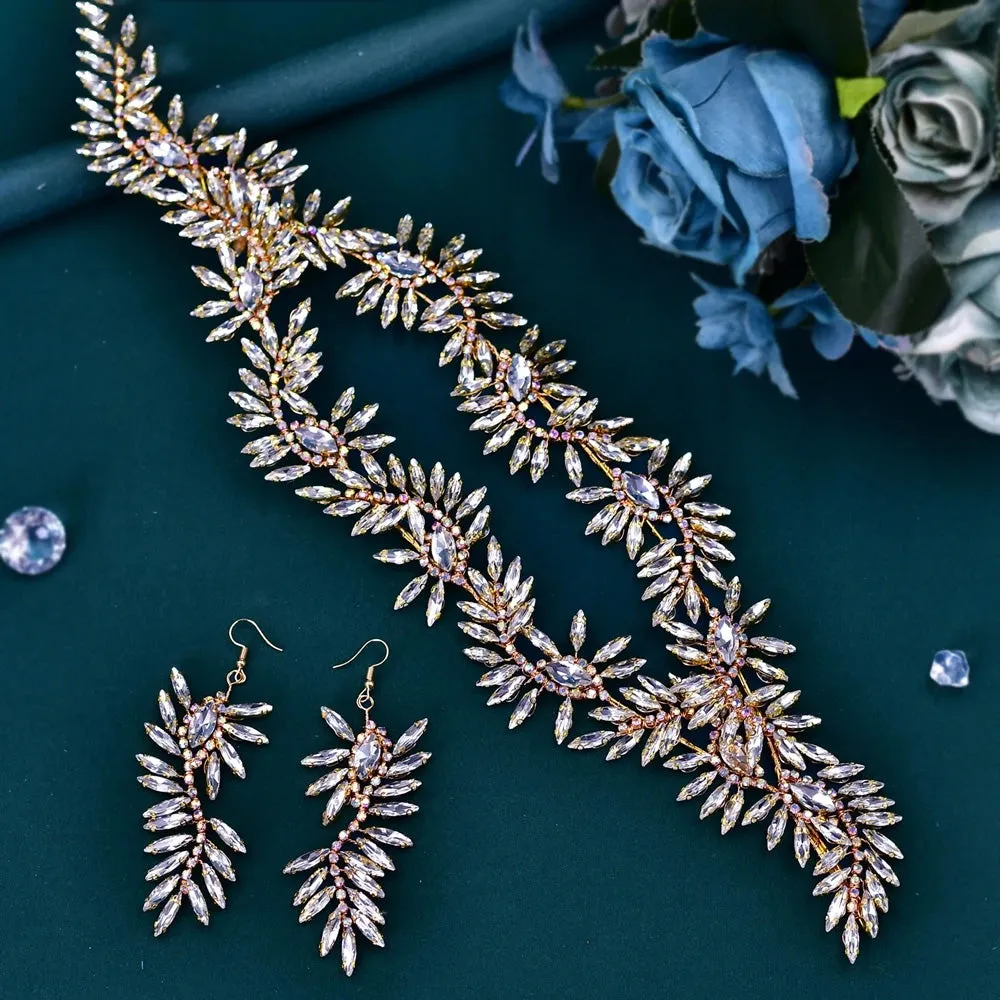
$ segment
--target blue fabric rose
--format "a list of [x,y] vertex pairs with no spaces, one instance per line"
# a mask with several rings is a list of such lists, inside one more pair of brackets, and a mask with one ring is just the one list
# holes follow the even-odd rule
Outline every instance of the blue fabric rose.
[[512,75],[501,84],[500,95],[502,102],[512,110],[532,116],[537,124],[523,145],[516,159],[516,165],[521,164],[536,141],[541,138],[541,161],[543,178],[554,184],[559,180],[559,161],[556,142],[569,139],[590,112],[564,110],[563,103],[569,94],[558,70],[545,50],[541,38],[538,18],[536,12],[530,12],[527,26],[519,26],[512,54]]
[[871,347],[881,346],[883,341],[893,338],[881,338],[875,331],[853,324],[840,313],[825,291],[818,285],[812,284],[791,290],[778,298],[772,305],[772,313],[778,314],[774,324],[779,331],[808,329],[814,347],[820,355],[828,360],[838,360],[845,355],[853,343],[855,336],[859,336]]
[[740,285],[763,249],[789,230],[800,240],[821,241],[830,232],[828,189],[855,164],[854,147],[847,124],[840,116],[833,85],[807,58],[796,54],[733,45],[702,32],[689,41],[675,41],[664,35],[652,35],[643,46],[643,63],[624,78],[623,89],[631,104],[614,112],[621,158],[610,188],[621,209],[641,228],[650,244],[675,253],[729,266]]
[[773,320],[767,306],[756,296],[742,289],[713,286],[697,276],[692,276],[705,292],[692,303],[698,318],[697,344],[709,350],[728,350],[736,363],[734,374],[746,370],[758,375],[766,371],[771,381],[787,396],[797,398],[781,356]]

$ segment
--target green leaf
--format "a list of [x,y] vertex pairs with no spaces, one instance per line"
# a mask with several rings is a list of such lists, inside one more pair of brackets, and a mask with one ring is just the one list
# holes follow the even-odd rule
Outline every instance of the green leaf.
[[881,77],[867,77],[846,79],[838,77],[835,82],[840,113],[843,118],[850,119],[856,118],[868,103],[884,89],[886,85],[885,79]]
[[651,28],[655,31],[663,31],[675,40],[683,40],[691,38],[698,31],[699,24],[695,15],[694,0],[673,0],[668,5],[656,13],[651,20]]
[[588,65],[588,69],[631,69],[641,63],[643,38],[637,38],[623,44],[599,53],[593,57]]
[[952,24],[961,16],[976,5],[964,3],[960,6],[956,6],[946,10],[935,11],[923,10],[910,11],[902,16],[876,50],[880,55],[896,49],[905,44],[926,40]]
[[699,21],[706,30],[743,43],[762,47],[795,50],[809,55],[832,76],[850,78],[867,76],[869,59],[862,21],[857,0],[695,0],[695,10]]
[[934,258],[922,227],[909,208],[879,150],[865,120],[859,119],[854,128],[859,157],[858,168],[841,183],[841,191],[831,202],[831,233],[825,241],[805,245],[807,259],[814,276],[848,320],[886,334],[907,335],[923,331],[938,317],[949,299],[949,286],[943,270]]
[[694,14],[693,0],[672,0],[666,6],[657,11],[651,19],[649,26],[650,30],[643,36],[597,54],[587,66],[591,69],[630,69],[640,64],[642,59],[642,44],[651,34],[664,33],[676,41],[691,38],[697,30],[698,24]]
[[594,178],[595,187],[603,194],[608,194],[610,190],[610,183],[616,171],[620,157],[620,147],[616,136],[613,134],[599,156],[595,169]]

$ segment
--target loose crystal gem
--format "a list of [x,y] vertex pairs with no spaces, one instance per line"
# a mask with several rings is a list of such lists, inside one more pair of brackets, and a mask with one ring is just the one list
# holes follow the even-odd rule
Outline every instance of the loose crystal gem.
[[359,780],[364,781],[372,772],[378,763],[381,755],[381,747],[379,739],[375,733],[369,733],[354,749],[352,757],[352,766],[356,769]]
[[402,278],[416,277],[425,274],[426,269],[420,259],[404,251],[390,251],[377,254],[378,261],[388,268],[394,276]]
[[636,503],[654,510],[659,509],[660,505],[660,498],[652,482],[642,475],[631,472],[624,472],[621,478],[626,494]]
[[935,655],[930,670],[930,676],[933,681],[941,686],[961,688],[968,686],[970,667],[965,653],[960,650],[941,650]]
[[545,664],[545,669],[557,684],[568,687],[576,687],[592,683],[592,677],[586,669],[573,661],[564,659],[552,661]]
[[312,452],[323,454],[334,453],[338,451],[338,444],[336,438],[326,430],[316,427],[307,426],[296,429],[296,435],[302,446]]
[[454,563],[457,553],[457,548],[455,540],[450,531],[439,525],[433,529],[430,542],[430,554],[435,563],[444,571],[450,571]]
[[188,157],[186,151],[171,139],[165,138],[147,141],[145,149],[154,160],[168,167],[182,166],[188,162]]
[[37,575],[52,569],[60,560],[65,550],[66,536],[63,524],[55,514],[43,507],[25,507],[9,515],[0,531],[0,559],[14,571],[28,575]]
[[806,808],[817,811],[832,811],[837,807],[832,795],[824,789],[816,785],[804,784],[790,784],[790,790],[799,803]]
[[525,399],[532,385],[532,367],[525,357],[520,354],[515,354],[512,358],[506,374],[506,384],[515,400],[519,402]]
[[733,664],[738,646],[738,631],[729,616],[724,616],[718,622],[715,634],[715,645],[725,664]]
[[209,703],[198,708],[193,715],[188,730],[188,744],[193,748],[199,747],[215,730],[217,723],[217,711],[213,703]]
[[238,289],[239,298],[244,308],[251,309],[257,305],[260,300],[263,290],[263,280],[258,272],[248,267],[240,278]]

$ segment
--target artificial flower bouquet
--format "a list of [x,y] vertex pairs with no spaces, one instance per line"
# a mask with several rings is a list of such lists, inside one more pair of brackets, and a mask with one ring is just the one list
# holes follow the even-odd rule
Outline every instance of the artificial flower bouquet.
[[545,179],[558,180],[560,144],[583,143],[597,161],[597,179],[652,246],[724,269],[724,279],[695,278],[701,291],[694,301],[702,347],[729,350],[739,369],[767,375],[784,394],[796,394],[781,358],[779,334],[805,330],[825,358],[841,358],[855,339],[899,357],[899,371],[915,377],[935,400],[954,400],[973,425],[1000,434],[1000,186],[997,182],[997,48],[1000,0],[645,0],[621,0],[606,22],[614,43],[600,48],[590,66],[602,73],[594,97],[572,96],[543,48],[534,18],[515,39],[512,74],[501,89],[506,105],[537,120],[518,161],[538,142]]

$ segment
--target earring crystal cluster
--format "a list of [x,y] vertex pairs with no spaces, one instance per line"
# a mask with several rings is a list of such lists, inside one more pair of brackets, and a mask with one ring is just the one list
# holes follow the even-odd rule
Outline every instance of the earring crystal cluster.
[[[356,703],[364,713],[364,723],[357,735],[341,714],[325,706],[321,710],[324,721],[345,744],[304,757],[303,766],[329,769],[305,790],[308,796],[328,795],[322,817],[324,826],[339,820],[342,825],[331,844],[307,852],[285,865],[284,872],[291,875],[309,873],[293,898],[293,905],[300,907],[299,922],[306,922],[328,911],[319,946],[320,955],[326,957],[339,941],[342,969],[349,976],[354,973],[357,957],[358,932],[376,947],[385,947],[381,929],[386,920],[376,900],[385,896],[380,880],[396,867],[386,848],[412,847],[412,839],[388,825],[419,810],[417,805],[401,799],[421,786],[421,782],[410,775],[430,760],[430,752],[412,752],[428,726],[425,718],[411,725],[394,743],[369,715],[374,706],[372,668]],[[347,809],[354,815],[346,822],[341,818]]]
[[[162,689],[158,696],[160,722],[145,724],[146,735],[168,759],[143,753],[135,755],[145,773],[137,777],[140,785],[164,797],[143,813],[144,828],[157,836],[144,850],[160,859],[146,872],[146,881],[156,883],[144,902],[143,911],[160,910],[154,922],[154,936],[160,936],[170,927],[186,899],[198,921],[207,926],[210,918],[209,898],[222,910],[227,902],[222,880],[235,881],[235,869],[225,849],[244,854],[247,846],[237,832],[223,820],[207,815],[202,796],[214,802],[222,785],[223,765],[236,777],[245,778],[245,766],[235,744],[264,745],[268,737],[242,720],[267,715],[273,707],[265,702],[229,703],[233,686],[244,682],[247,647],[232,641],[242,649],[235,669],[227,674],[227,690],[195,700],[183,675],[175,667],[170,674],[172,694]],[[196,778],[200,770],[204,792],[198,790]]]

